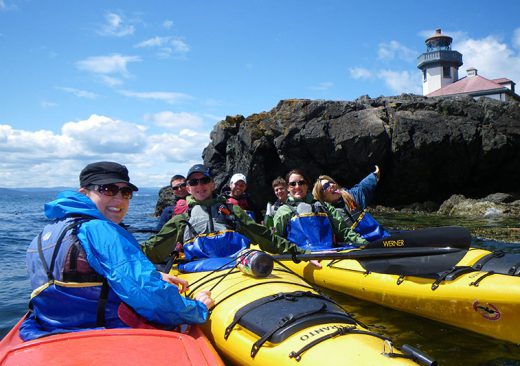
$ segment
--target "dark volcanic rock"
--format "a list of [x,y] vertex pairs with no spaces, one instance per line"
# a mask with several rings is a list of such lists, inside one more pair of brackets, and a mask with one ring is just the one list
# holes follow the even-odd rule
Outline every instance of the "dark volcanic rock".
[[252,115],[246,118],[242,116],[229,117],[217,124],[211,134],[211,141],[202,154],[205,162],[217,173],[216,180],[220,189],[234,172],[243,172],[248,178],[248,189],[254,200],[262,204],[274,198],[270,183],[276,176],[283,176],[292,168],[303,168],[313,180],[320,174],[329,174],[345,186],[350,187],[371,172],[376,164],[380,166],[382,174],[375,203],[386,205],[400,205],[415,202],[433,201],[440,203],[455,193],[471,197],[481,197],[496,192],[519,192],[520,173],[520,105],[512,102],[506,103],[484,98],[477,101],[468,97],[444,98],[431,98],[404,94],[398,97],[381,97],[374,99],[365,96],[353,101],[283,100],[271,111]]

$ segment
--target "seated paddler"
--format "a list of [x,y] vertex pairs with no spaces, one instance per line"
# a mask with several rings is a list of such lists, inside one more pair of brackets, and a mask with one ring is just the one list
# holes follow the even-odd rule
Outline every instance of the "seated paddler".
[[332,177],[325,175],[319,176],[314,185],[312,192],[314,199],[331,204],[341,216],[348,226],[362,237],[370,242],[381,239],[390,235],[370,214],[366,209],[367,205],[372,201],[377,184],[380,178],[380,168],[376,165],[375,170],[354,186],[348,189],[341,187]]
[[272,253],[289,254],[301,254],[306,252],[289,241],[273,233],[264,226],[257,223],[239,206],[226,203],[226,197],[215,195],[215,183],[208,167],[198,164],[190,168],[187,175],[187,188],[190,194],[187,198],[188,211],[169,220],[158,233],[142,244],[142,249],[151,261],[155,263],[163,263],[174,259],[178,261],[178,269],[185,272],[191,272],[220,269],[232,266],[234,258],[244,249],[248,248],[252,244],[258,244],[261,249]]
[[172,329],[181,324],[199,324],[205,322],[208,316],[208,310],[214,303],[208,291],[201,291],[192,300],[179,294],[187,289],[188,283],[184,280],[159,272],[143,253],[134,237],[120,225],[128,210],[132,195],[139,189],[130,182],[127,168],[119,163],[102,161],[87,165],[80,173],[80,187],[78,191],[66,191],[59,194],[56,200],[45,204],[45,214],[51,221],[31,243],[27,251],[27,264],[32,290],[29,314],[20,328],[20,335],[23,340],[29,340],[52,334],[102,328],[123,328],[139,325],[164,329]]
[[289,196],[286,202],[277,210],[273,219],[275,231],[278,235],[284,236],[290,241],[297,244],[300,248],[313,251],[328,250],[338,247],[347,246],[351,247],[360,246],[368,242],[350,228],[333,206],[326,202],[315,201],[309,191],[309,180],[304,172],[298,169],[294,169],[287,174],[286,179],[288,186]]

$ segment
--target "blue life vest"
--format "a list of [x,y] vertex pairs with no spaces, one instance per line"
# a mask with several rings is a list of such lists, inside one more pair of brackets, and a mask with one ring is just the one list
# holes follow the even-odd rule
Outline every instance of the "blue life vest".
[[288,205],[292,210],[294,214],[291,218],[287,226],[287,231],[286,236],[288,240],[296,244],[303,249],[315,251],[332,248],[334,244],[334,238],[333,229],[325,207],[319,202],[315,202],[311,204],[303,202],[299,202],[296,207]]
[[72,217],[45,226],[43,230],[31,243],[27,251],[26,259],[31,285],[33,290],[29,306],[31,310],[30,314],[20,327],[20,335],[23,340],[29,340],[50,334],[102,328],[128,327],[118,318],[118,308],[121,303],[119,298],[109,287],[107,281],[93,270],[87,262],[85,253],[76,235],[79,225],[91,218],[84,218]]
[[390,234],[374,219],[372,215],[365,210],[360,211],[352,213],[346,211],[346,207],[338,210],[347,223],[351,224],[351,229],[353,230],[369,242],[381,239],[389,236]]
[[249,247],[250,243],[249,239],[234,230],[237,218],[231,213],[227,215],[223,213],[231,210],[224,204],[219,203],[209,206],[195,205],[190,212],[190,217],[186,224],[187,225],[184,231],[184,241],[183,250],[186,262],[179,264],[178,268],[182,271],[187,272],[207,271],[225,268],[230,268],[236,264],[234,260],[240,251]]

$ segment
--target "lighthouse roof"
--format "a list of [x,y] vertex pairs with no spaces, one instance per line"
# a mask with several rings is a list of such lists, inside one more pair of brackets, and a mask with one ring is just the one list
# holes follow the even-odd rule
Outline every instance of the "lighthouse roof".
[[466,94],[483,91],[489,90],[489,91],[493,90],[506,89],[504,86],[492,80],[487,79],[479,75],[475,75],[462,78],[455,82],[426,95],[428,97],[441,96],[457,94]]

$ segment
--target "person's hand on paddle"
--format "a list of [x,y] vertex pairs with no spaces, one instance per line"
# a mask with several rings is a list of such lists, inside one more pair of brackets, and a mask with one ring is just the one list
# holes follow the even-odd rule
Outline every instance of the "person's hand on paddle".
[[212,308],[215,304],[214,300],[211,297],[211,292],[207,290],[203,290],[205,291],[200,291],[200,292],[196,294],[195,299],[203,303],[208,309],[208,310]]
[[178,287],[179,291],[179,293],[183,293],[187,291],[189,287],[188,281],[185,280],[172,275],[167,274],[162,272],[160,272],[163,280],[169,283]]
[[378,182],[380,178],[380,170],[378,166],[379,165],[375,165],[375,169],[374,173],[376,176]]

